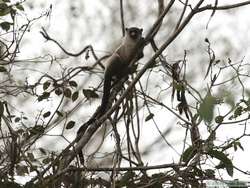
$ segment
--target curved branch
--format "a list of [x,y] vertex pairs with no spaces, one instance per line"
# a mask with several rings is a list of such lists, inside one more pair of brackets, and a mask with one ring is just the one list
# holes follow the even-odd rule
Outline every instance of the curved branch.
[[40,32],[44,38],[48,41],[52,41],[57,44],[62,51],[66,54],[70,56],[72,56],[76,57],[84,53],[87,49],[92,48],[90,47],[92,46],[88,45],[85,47],[79,52],[74,54],[74,53],[69,52],[63,48],[61,44],[49,36],[46,30],[42,27],[42,31],[40,31]]
[[238,8],[242,6],[249,5],[250,3],[250,1],[246,1],[244,2],[233,4],[228,5],[216,6],[208,5],[200,8],[196,10],[199,12],[201,12],[207,10],[214,10],[212,11],[217,10],[226,10],[236,8]]

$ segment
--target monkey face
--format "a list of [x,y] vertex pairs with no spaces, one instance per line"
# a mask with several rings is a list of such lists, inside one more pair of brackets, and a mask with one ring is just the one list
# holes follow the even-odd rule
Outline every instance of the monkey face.
[[136,27],[132,27],[130,28],[126,28],[127,35],[128,34],[132,39],[137,40],[135,39],[140,39],[142,34],[143,29],[140,29]]

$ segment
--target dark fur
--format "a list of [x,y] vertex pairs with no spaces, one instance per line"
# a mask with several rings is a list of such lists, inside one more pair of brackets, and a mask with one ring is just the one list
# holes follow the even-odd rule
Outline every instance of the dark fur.
[[[133,54],[138,43],[139,42],[143,39],[142,34],[142,29],[136,28],[137,27],[132,27],[130,28],[126,28],[126,33],[125,38],[123,42],[120,46],[112,55],[108,60],[107,65],[104,76],[104,85],[102,101],[100,109],[100,113],[101,115],[105,113],[108,105],[111,88],[112,77],[113,78],[114,77],[119,80],[123,77],[129,72],[127,69]],[[140,52],[137,59],[139,59],[143,56],[143,52]]]
[[[137,27],[133,27],[129,28],[126,28],[126,33],[121,44],[113,54],[107,59],[106,64],[107,64],[104,75],[104,84],[102,101],[100,106],[92,117],[85,123],[80,127],[77,133],[78,137],[84,133],[90,124],[94,122],[94,121],[105,113],[107,109],[109,103],[109,99],[112,86],[112,80],[119,80],[124,77],[127,76],[130,71],[128,70],[128,66],[133,57],[134,54],[139,43],[141,43],[140,44],[144,42],[144,38],[142,36],[142,29],[136,28]],[[136,60],[138,60],[143,57],[143,51],[139,51]]]

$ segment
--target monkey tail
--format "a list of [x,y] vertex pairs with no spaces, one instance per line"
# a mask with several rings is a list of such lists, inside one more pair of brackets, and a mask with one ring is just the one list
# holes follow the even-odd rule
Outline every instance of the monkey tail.
[[77,133],[78,137],[77,135],[79,141],[80,137],[79,135],[83,135],[87,129],[90,124],[94,122],[94,121],[105,113],[109,100],[110,93],[111,87],[111,78],[108,77],[104,79],[104,84],[103,95],[101,105],[100,107],[91,118],[78,129]]
[[104,85],[103,94],[100,110],[100,115],[103,115],[106,111],[108,105],[110,93],[111,87],[111,78],[107,77],[104,80]]

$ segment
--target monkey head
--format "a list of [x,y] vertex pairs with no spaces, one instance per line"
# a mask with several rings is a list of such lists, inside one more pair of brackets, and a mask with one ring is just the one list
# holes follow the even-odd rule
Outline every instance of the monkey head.
[[143,38],[142,37],[142,33],[143,29],[135,27],[129,27],[131,28],[126,28],[126,35],[128,35],[131,39],[136,40]]

